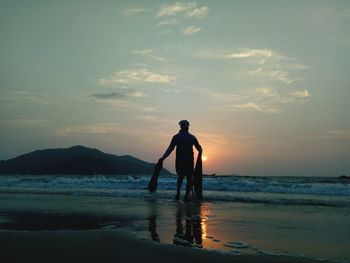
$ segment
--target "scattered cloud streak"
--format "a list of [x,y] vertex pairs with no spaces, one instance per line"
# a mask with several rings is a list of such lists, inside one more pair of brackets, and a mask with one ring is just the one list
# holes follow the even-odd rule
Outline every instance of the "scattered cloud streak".
[[290,93],[291,98],[295,100],[296,99],[306,99],[311,97],[311,96],[308,90],[301,90],[297,91]]
[[201,28],[193,26],[188,26],[190,27],[187,27],[183,29],[182,30],[183,34],[187,36],[189,36],[199,32],[202,30]]
[[94,123],[96,124],[86,125],[69,126],[57,128],[56,127],[55,131],[58,135],[63,136],[69,135],[72,134],[101,134],[114,133],[118,133],[123,131],[123,126],[117,123]]
[[300,85],[294,85],[304,79],[297,76],[310,69],[310,67],[299,62],[299,59],[287,56],[271,49],[251,49],[246,48],[231,52],[224,50],[201,51],[195,55],[203,59],[212,59],[226,61],[228,64],[230,60],[236,68],[236,72],[234,81],[238,82],[241,88],[237,87],[231,92],[207,91],[207,95],[220,102],[222,106],[226,105],[227,110],[253,111],[270,113],[279,111],[288,105],[304,103],[310,100],[312,96],[308,89],[300,89]]
[[274,97],[278,96],[277,92],[273,89],[270,87],[263,87],[255,89],[256,96],[257,95],[263,97]]
[[247,103],[232,105],[232,108],[238,110],[251,110],[261,112],[278,112],[278,110],[269,106],[263,105],[259,105],[258,103],[254,102],[247,102]]
[[229,139],[224,136],[224,135],[217,133],[201,132],[197,134],[199,138],[203,139],[207,144],[210,143],[218,145],[226,145],[229,143]]
[[137,116],[137,118],[143,121],[154,124],[168,125],[172,125],[174,123],[173,120],[171,120],[163,118],[158,117],[153,115],[148,114],[145,114]]
[[167,19],[163,20],[156,24],[156,27],[160,27],[165,26],[173,25],[177,24],[177,19],[175,18],[171,18],[173,19]]
[[92,94],[91,96],[96,99],[100,100],[113,99],[122,99],[126,97],[126,95],[122,93],[112,92],[114,93],[100,93]]
[[136,7],[134,8],[129,8],[125,10],[124,11],[124,15],[129,16],[130,16],[139,15],[137,14],[148,12],[148,10],[144,8],[140,7]]
[[237,59],[242,58],[261,57],[265,57],[267,58],[272,57],[273,54],[271,50],[265,49],[249,49],[239,52],[234,52],[226,56],[228,58],[235,58]]
[[156,18],[167,16],[174,16],[180,14],[185,14],[185,16],[189,18],[192,17],[201,18],[205,17],[208,13],[210,9],[206,6],[199,7],[194,1],[192,2],[177,2],[173,4],[167,5],[162,6],[158,11],[156,15]]
[[149,106],[147,100],[143,100],[150,96],[141,91],[135,91],[131,89],[127,88],[119,88],[118,92],[95,93],[90,95],[91,101],[94,103],[104,104],[107,105],[107,109],[114,110],[119,110],[137,112],[152,112],[156,111],[155,107]]
[[280,111],[289,105],[304,103],[312,97],[308,89],[296,90],[291,92],[285,89],[279,89],[278,87],[266,86],[261,87],[252,89],[252,88],[238,90],[230,93],[228,92],[224,93],[216,91],[216,92],[209,89],[199,89],[193,88],[193,90],[210,97],[212,101],[217,101],[220,111],[253,111],[265,113],[275,113]]
[[140,91],[136,91],[134,92],[128,93],[128,96],[138,98],[147,97],[149,96]]
[[200,19],[206,17],[209,12],[209,7],[205,6],[200,6],[194,1],[190,2],[176,2],[172,4],[166,5],[161,6],[157,12],[155,16],[156,19],[164,19],[157,23],[155,27],[157,28],[172,25],[180,24],[177,29],[182,32],[184,36],[189,36],[202,31],[202,28],[195,26],[188,25],[185,21],[189,21],[193,18],[197,18]]
[[201,18],[205,17],[208,13],[209,12],[209,8],[206,6],[202,6],[204,7],[195,8],[191,10],[188,11],[187,14],[188,17],[194,17]]
[[148,95],[141,91],[134,91],[127,89],[119,89],[119,91],[117,92],[101,93],[97,93],[91,94],[91,98],[93,99],[93,102],[102,103],[107,105],[112,109],[113,109],[135,110],[140,111],[148,111],[147,107],[144,107],[138,103],[135,102],[135,99],[139,99],[149,97]]
[[121,85],[143,84],[147,83],[162,84],[170,84],[174,82],[176,78],[175,76],[150,71],[146,68],[142,68],[140,69],[124,70],[118,71],[107,78],[98,79],[98,84],[106,86],[118,85],[123,84]]
[[161,62],[165,62],[165,59],[159,56],[157,56],[154,54],[154,50],[150,49],[146,49],[142,50],[134,50],[132,53],[136,55],[142,55],[156,60]]
[[261,67],[258,68],[253,70],[248,70],[244,72],[242,72],[252,76],[253,76],[263,81],[278,81],[282,82],[286,84],[290,84],[294,82],[296,80],[289,76],[289,72],[285,70],[279,69],[265,69]]

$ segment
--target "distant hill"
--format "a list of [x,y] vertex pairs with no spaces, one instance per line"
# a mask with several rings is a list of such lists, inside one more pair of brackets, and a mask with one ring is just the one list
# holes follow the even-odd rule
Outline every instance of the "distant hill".
[[[104,153],[96,149],[84,147],[85,146],[73,146],[73,147],[62,149],[48,149],[35,151],[4,161],[0,161],[0,174],[31,174],[36,175],[49,174],[56,175],[60,174],[83,175],[92,175],[96,174],[109,175],[115,175],[128,174],[132,175],[147,174],[152,174],[153,170],[154,164],[143,161],[129,155],[120,156]],[[170,172],[163,168],[162,174],[171,174]]]

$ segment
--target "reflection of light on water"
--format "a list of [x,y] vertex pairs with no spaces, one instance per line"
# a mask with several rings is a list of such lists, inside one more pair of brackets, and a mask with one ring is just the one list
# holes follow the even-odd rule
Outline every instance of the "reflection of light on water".
[[206,220],[207,222],[208,209],[208,205],[203,205],[202,203],[200,211],[201,222],[202,238],[203,239],[205,239],[207,235],[207,224]]
[[207,234],[207,232],[206,219],[202,219],[201,223],[202,233],[202,239],[206,238]]
[[208,222],[208,218],[211,214],[210,205],[207,203],[202,203],[200,207],[201,226],[202,234],[201,232],[202,244],[203,248],[210,249],[223,249],[223,245],[218,238],[217,235],[218,234],[215,228],[213,229],[212,225],[212,221]]

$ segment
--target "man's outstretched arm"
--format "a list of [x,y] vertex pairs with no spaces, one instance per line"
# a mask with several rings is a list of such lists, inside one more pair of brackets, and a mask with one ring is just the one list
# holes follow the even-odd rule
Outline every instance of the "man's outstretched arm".
[[171,153],[174,149],[176,145],[175,140],[175,138],[173,137],[169,146],[163,155],[160,159],[163,160],[167,158]]

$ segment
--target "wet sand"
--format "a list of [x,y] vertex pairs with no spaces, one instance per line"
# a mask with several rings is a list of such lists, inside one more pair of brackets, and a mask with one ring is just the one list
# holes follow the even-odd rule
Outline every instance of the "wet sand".
[[83,230],[79,231],[69,230],[62,230],[60,231],[0,231],[0,244],[1,250],[0,257],[0,261],[5,263],[20,262],[129,262],[151,262],[160,263],[167,262],[171,263],[186,262],[235,262],[240,263],[261,262],[292,263],[296,262],[305,263],[316,263],[321,261],[314,260],[279,256],[257,255],[247,255],[237,256],[227,255],[196,249],[191,249],[175,246],[164,245],[149,241],[138,239],[126,232],[113,230]]
[[[280,262],[332,262],[329,260],[348,260],[349,210],[339,208],[308,207],[218,202],[191,202],[187,204],[163,198],[147,198],[56,195],[44,194],[0,194],[0,262],[102,262],[119,261],[138,262],[142,261],[165,262]],[[327,259],[318,261],[317,258]]]

